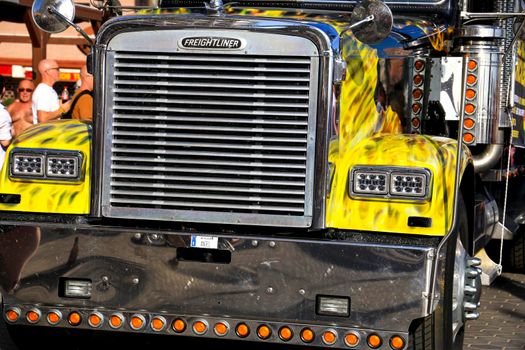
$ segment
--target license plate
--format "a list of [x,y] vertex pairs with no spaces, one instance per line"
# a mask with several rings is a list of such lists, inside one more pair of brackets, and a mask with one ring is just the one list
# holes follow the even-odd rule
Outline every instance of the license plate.
[[218,237],[208,236],[200,236],[192,235],[191,238],[191,247],[200,248],[217,249],[218,247]]

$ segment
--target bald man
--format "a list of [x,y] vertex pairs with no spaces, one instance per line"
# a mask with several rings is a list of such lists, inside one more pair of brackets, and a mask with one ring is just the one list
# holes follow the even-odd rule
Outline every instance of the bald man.
[[32,104],[32,95],[35,87],[32,81],[27,79],[22,79],[18,85],[18,89],[19,99],[8,106],[7,110],[10,114],[12,119],[12,130],[13,138],[17,136],[27,128],[33,125]]
[[32,102],[33,123],[36,124],[58,119],[71,108],[71,100],[64,104],[60,104],[57,93],[53,88],[53,86],[59,79],[59,67],[56,61],[50,59],[46,59],[39,62],[38,69],[39,73],[41,74],[42,80],[33,93]]

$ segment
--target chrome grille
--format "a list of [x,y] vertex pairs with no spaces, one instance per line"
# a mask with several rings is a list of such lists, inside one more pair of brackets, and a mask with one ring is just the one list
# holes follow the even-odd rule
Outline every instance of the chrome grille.
[[177,219],[190,221],[297,226],[309,226],[312,214],[313,122],[315,111],[317,61],[309,56],[269,56],[248,54],[152,53],[119,50],[108,53],[107,66],[110,73],[107,100],[111,133],[106,143],[111,159],[107,173],[109,182],[105,215],[116,217],[134,217],[166,220]]

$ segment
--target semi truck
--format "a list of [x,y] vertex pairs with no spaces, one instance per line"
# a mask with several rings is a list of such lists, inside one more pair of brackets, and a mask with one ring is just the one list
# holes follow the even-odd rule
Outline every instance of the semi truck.
[[[225,0],[221,1],[165,0],[152,7],[124,8],[115,1],[92,1],[106,15],[86,62],[95,80],[93,122],[62,120],[34,125],[11,143],[0,176],[0,279],[3,320],[12,332],[23,326],[150,334],[200,338],[344,349],[462,349],[466,321],[478,318],[484,248],[492,239],[508,240],[510,267],[523,271],[523,192],[525,87],[522,1],[454,0]],[[34,22],[49,33],[61,31],[74,24],[74,4],[69,0],[36,0],[33,6]]]

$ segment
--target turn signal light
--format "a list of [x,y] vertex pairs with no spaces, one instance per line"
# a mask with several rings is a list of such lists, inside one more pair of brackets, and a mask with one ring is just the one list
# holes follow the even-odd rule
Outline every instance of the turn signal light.
[[293,332],[289,327],[285,326],[279,329],[279,336],[283,341],[287,341],[291,340],[293,336]]
[[97,312],[93,312],[93,313],[89,315],[88,319],[88,323],[91,327],[96,328],[97,328],[101,326],[103,322],[103,315]]
[[392,349],[396,350],[400,350],[404,348],[405,344],[405,343],[404,339],[399,336],[395,335],[397,336],[393,336],[390,340],[390,345]]
[[118,329],[118,328],[122,327],[124,321],[124,317],[122,314],[118,313],[111,315],[109,322],[110,327],[114,329]]
[[337,338],[337,334],[334,332],[336,331],[328,330],[322,334],[322,339],[325,344],[330,345],[334,344]]
[[151,321],[151,329],[157,332],[161,331],[165,328],[166,324],[166,320],[161,316],[155,316]]
[[20,315],[20,310],[17,308],[11,308],[7,310],[5,314],[6,320],[9,322],[15,322],[19,319]]
[[132,316],[130,320],[130,327],[134,330],[139,330],[143,328],[145,323],[145,317],[139,314],[136,314]]
[[214,333],[218,336],[224,336],[228,333],[229,329],[229,327],[227,323],[223,322],[219,322],[215,324],[214,329]]
[[250,332],[248,325],[245,324],[245,323],[241,323],[237,325],[236,329],[236,333],[240,338],[244,338],[248,336]]
[[177,333],[181,333],[185,331],[186,327],[186,323],[184,320],[180,319],[176,319],[172,324],[172,329]]
[[195,322],[194,321],[192,328],[195,334],[200,335],[204,334],[207,330],[208,327],[205,321],[200,320]]
[[347,335],[346,333],[344,340],[346,345],[350,347],[354,347],[358,345],[359,343],[359,337],[357,334],[353,333],[348,333]]
[[264,340],[269,338],[271,335],[271,331],[269,327],[265,325],[260,325],[257,330],[257,334],[259,338]]
[[367,341],[370,348],[375,349],[379,348],[382,344],[382,340],[381,339],[377,334],[372,334],[368,337]]
[[305,328],[301,330],[300,336],[303,342],[307,343],[311,343],[315,338],[315,334],[314,333],[311,329],[307,328]]
[[62,315],[60,311],[56,310],[51,310],[47,315],[47,320],[49,324],[54,325],[58,324],[62,318]]
[[36,323],[40,320],[41,314],[41,312],[37,309],[30,309],[26,314],[26,320],[30,323]]
[[82,319],[81,315],[78,312],[74,311],[75,312],[71,312],[68,317],[68,322],[73,326],[77,326],[81,323]]

